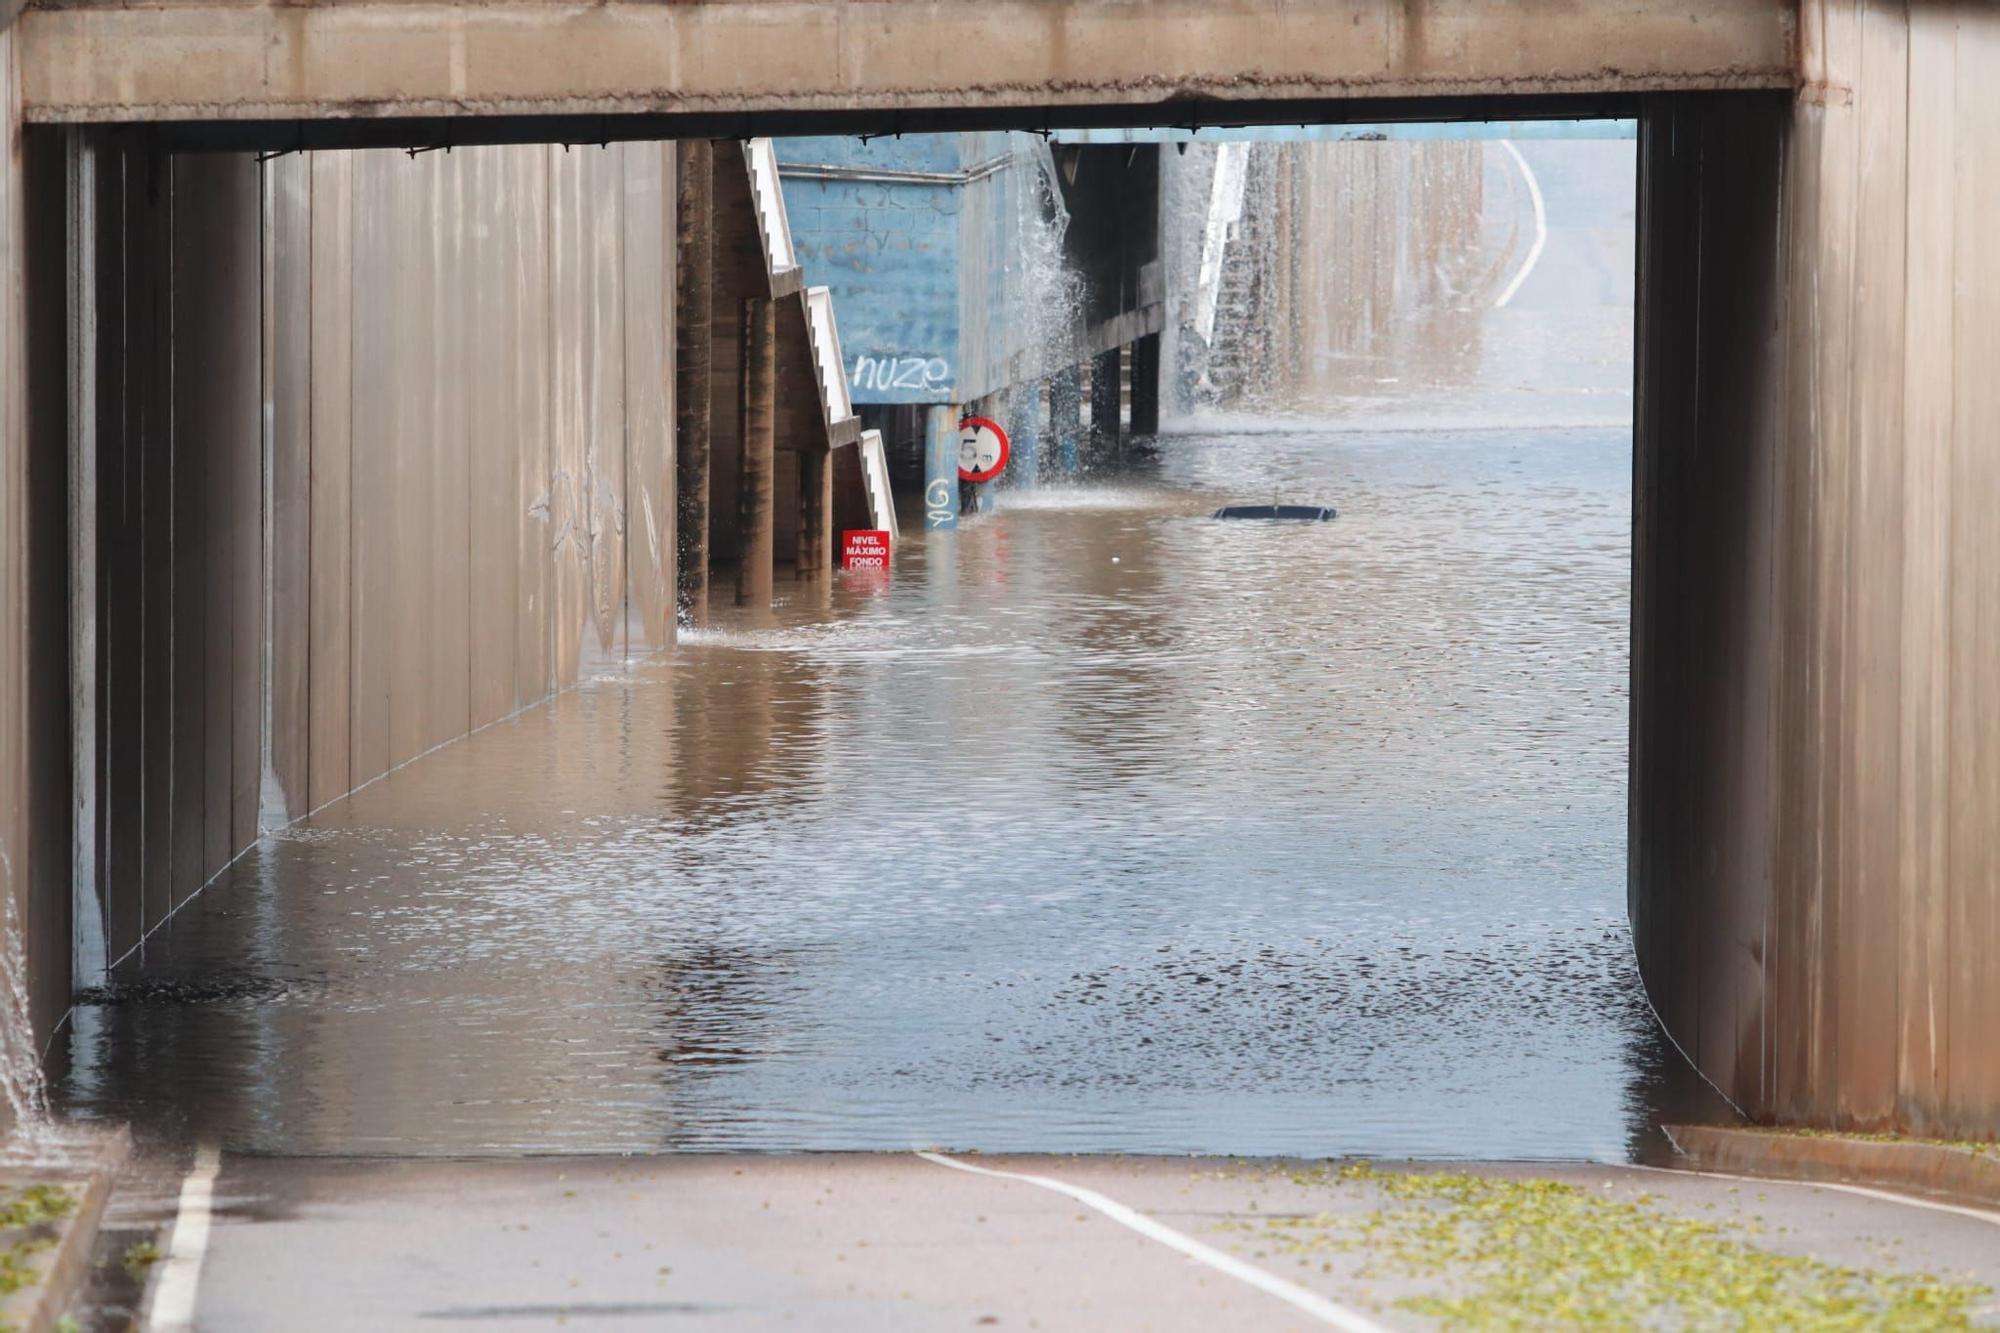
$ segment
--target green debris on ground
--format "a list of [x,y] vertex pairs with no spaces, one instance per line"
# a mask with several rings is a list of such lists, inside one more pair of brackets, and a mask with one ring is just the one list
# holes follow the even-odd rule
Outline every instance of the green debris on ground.
[[1646,1194],[1623,1200],[1560,1181],[1461,1174],[1388,1171],[1357,1164],[1294,1174],[1298,1184],[1364,1186],[1375,1191],[1380,1203],[1369,1211],[1282,1216],[1233,1224],[1276,1252],[1297,1256],[1347,1254],[1360,1260],[1359,1279],[1393,1276],[1434,1281],[1437,1291],[1400,1300],[1398,1307],[1455,1329],[1516,1330],[1552,1328],[1657,1329],[1946,1330],[1975,1328],[1973,1313],[1989,1289],[1925,1275],[1868,1272],[1758,1247],[1721,1226],[1664,1212]]
[[76,1208],[76,1198],[66,1189],[55,1185],[35,1184],[17,1191],[0,1206],[0,1231],[24,1229],[43,1223],[58,1221],[68,1216]]
[[[56,1224],[74,1212],[78,1200],[69,1190],[55,1185],[35,1184],[8,1193],[0,1203],[0,1295],[11,1295],[34,1285],[41,1277],[35,1257],[55,1246],[59,1235]],[[0,1318],[0,1333],[12,1333],[12,1323]]]
[[13,1294],[33,1284],[39,1277],[34,1257],[56,1244],[57,1234],[54,1224],[74,1211],[77,1199],[67,1190],[54,1185],[37,1184],[15,1191],[0,1204],[0,1241],[5,1241],[5,1248],[0,1248],[0,1295]]
[[1883,1132],[1851,1131],[1810,1128],[1781,1127],[1773,1128],[1756,1127],[1743,1131],[1783,1136],[1835,1140],[1849,1140],[1872,1143],[1921,1145],[1963,1151],[1982,1156],[2000,1156],[2000,1143],[1989,1141],[1954,1140]]
[[142,1279],[148,1269],[165,1257],[154,1240],[149,1238],[135,1242],[127,1247],[122,1257],[123,1267],[135,1278]]

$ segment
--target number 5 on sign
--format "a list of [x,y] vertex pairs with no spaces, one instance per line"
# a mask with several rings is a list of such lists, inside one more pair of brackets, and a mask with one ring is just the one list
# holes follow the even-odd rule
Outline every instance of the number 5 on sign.
[[999,424],[985,417],[969,416],[960,420],[959,476],[963,481],[986,482],[998,476],[1006,468],[1010,455],[1010,445],[1007,435]]

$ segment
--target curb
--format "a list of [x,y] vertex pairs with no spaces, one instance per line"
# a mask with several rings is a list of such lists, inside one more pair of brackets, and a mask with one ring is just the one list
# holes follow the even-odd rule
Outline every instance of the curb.
[[91,1270],[93,1248],[117,1173],[130,1154],[130,1131],[124,1125],[107,1134],[73,1166],[49,1173],[78,1190],[77,1207],[63,1222],[55,1243],[40,1263],[40,1280],[0,1304],[0,1326],[26,1333],[51,1333],[59,1319],[72,1303]]
[[1804,1133],[1781,1130],[1672,1125],[1662,1127],[1676,1150],[1692,1168],[1809,1182],[1865,1185],[1930,1196],[2000,1210],[2000,1147],[1985,1148],[1919,1140],[1875,1139],[1831,1133]]

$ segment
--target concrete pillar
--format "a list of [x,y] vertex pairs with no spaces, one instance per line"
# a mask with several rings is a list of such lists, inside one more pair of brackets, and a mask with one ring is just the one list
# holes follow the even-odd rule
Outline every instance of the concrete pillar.
[[1039,484],[1041,463],[1040,437],[1042,411],[1041,384],[1031,381],[1015,385],[1009,394],[1008,427],[1012,456],[1006,476],[1009,485],[1018,488],[1033,488]]
[[1801,9],[1801,92],[1654,102],[1642,117],[1633,613],[1630,904],[1639,966],[1662,1023],[1722,1092],[1759,1120],[1991,1139],[2000,1116],[2000,951],[1987,947],[2000,923],[2000,566],[2000,256],[1982,224],[2000,162],[2000,11],[1987,6],[1888,6],[1831,0]]
[[926,413],[924,454],[925,466],[925,526],[927,530],[954,530],[957,525],[959,505],[958,456],[958,421],[961,414],[955,405],[932,405]]
[[679,142],[676,149],[677,204],[676,351],[675,389],[676,419],[677,603],[680,614],[694,624],[706,620],[709,586],[712,324],[714,286],[713,147],[706,139]]
[[[997,499],[996,490],[999,483],[998,479],[986,483],[964,481],[960,482],[961,514],[979,514],[995,512]],[[1011,396],[1006,390],[973,404],[963,415],[976,415],[1001,423],[1003,430],[1008,429]]]
[[27,426],[25,407],[26,314],[21,297],[27,279],[22,216],[23,169],[14,28],[0,28],[0,893],[6,896],[8,913],[3,926],[23,936],[30,909],[27,804],[29,770],[26,742],[28,709],[26,548]]
[[833,569],[833,467],[830,451],[807,447],[797,451],[799,475],[798,489],[799,501],[797,553],[795,577],[800,580],[824,579]]
[[1082,400],[1081,369],[1072,365],[1056,373],[1049,379],[1050,433],[1053,444],[1051,463],[1064,477],[1075,477],[1080,467],[1082,428],[1081,420]]
[[1151,436],[1158,434],[1160,415],[1161,362],[1161,340],[1158,334],[1140,337],[1131,345],[1131,433],[1136,436]]
[[1090,394],[1091,410],[1091,463],[1099,463],[1115,456],[1122,433],[1122,346],[1099,354],[1092,361]]
[[737,604],[769,607],[772,595],[774,531],[773,496],[774,491],[776,390],[775,305],[766,298],[751,298],[744,303],[741,384],[741,448],[738,501]]

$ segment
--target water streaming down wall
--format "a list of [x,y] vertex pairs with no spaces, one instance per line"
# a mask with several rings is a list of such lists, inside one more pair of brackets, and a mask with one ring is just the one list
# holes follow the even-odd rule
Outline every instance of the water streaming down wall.
[[[1170,258],[1169,298],[1180,406],[1265,410],[1322,410],[1355,398],[1470,385],[1479,373],[1482,316],[1514,256],[1528,247],[1518,208],[1488,206],[1491,144],[1473,141],[1399,140],[1195,145],[1169,162],[1166,251]],[[1221,266],[1202,273],[1204,248]]]
[[48,1125],[48,1110],[45,1081],[32,1023],[28,969],[20,918],[13,893],[0,893],[0,1109],[4,1109],[11,1125],[13,1144],[32,1149]]
[[968,187],[967,220],[979,219],[976,233],[982,242],[979,260],[986,270],[981,302],[994,369],[990,378],[995,386],[1035,386],[1050,375],[1082,360],[1083,282],[1064,249],[1070,218],[1057,178],[1057,169],[1048,143],[1032,135],[1007,134],[1008,169]]

